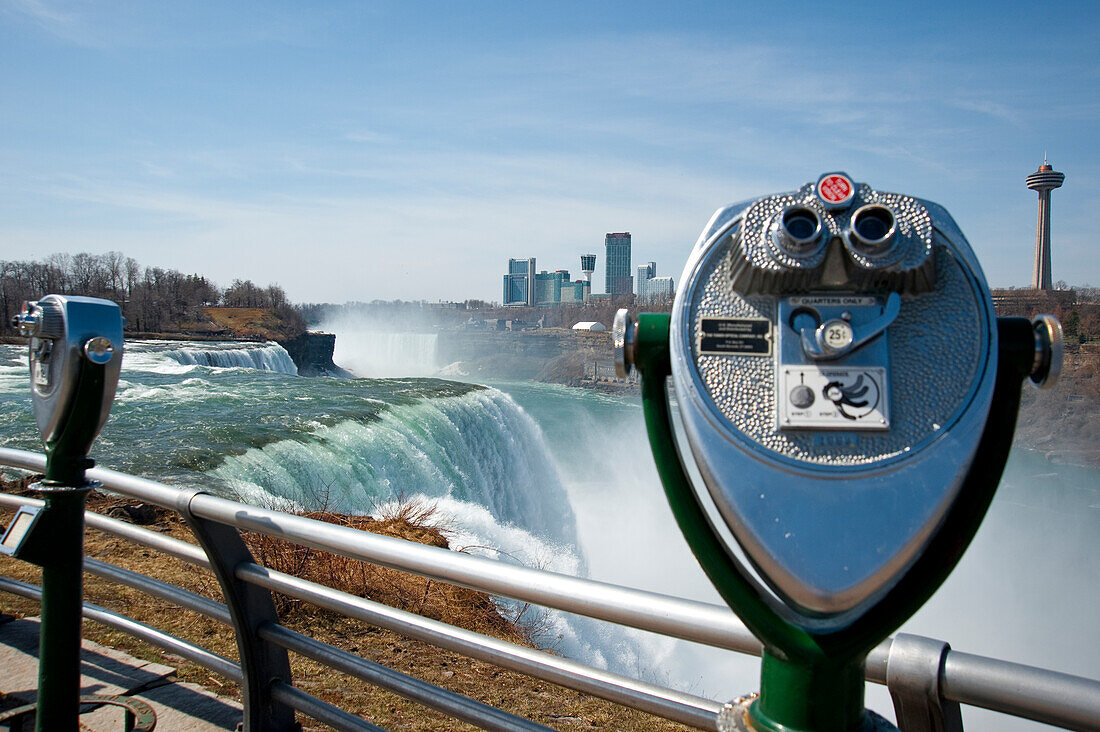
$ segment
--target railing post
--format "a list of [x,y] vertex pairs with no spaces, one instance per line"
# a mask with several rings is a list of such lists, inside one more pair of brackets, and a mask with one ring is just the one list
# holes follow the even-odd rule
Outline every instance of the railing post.
[[963,732],[960,704],[943,698],[941,688],[943,669],[950,645],[942,641],[915,635],[900,633],[893,638],[888,657],[886,675],[887,686],[893,700],[898,726],[903,732]]
[[238,566],[254,563],[254,559],[236,528],[194,516],[190,510],[191,499],[204,492],[192,489],[181,491],[177,503],[177,510],[183,516],[208,557],[219,583],[233,623],[240,659],[242,674],[242,697],[244,713],[243,732],[290,732],[301,729],[296,722],[293,708],[275,700],[271,693],[275,681],[293,686],[287,650],[262,639],[258,631],[262,625],[278,623],[278,616],[269,591],[237,580],[235,572]]

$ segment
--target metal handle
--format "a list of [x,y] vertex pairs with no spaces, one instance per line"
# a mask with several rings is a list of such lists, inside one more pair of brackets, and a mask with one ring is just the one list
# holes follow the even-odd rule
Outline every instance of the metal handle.
[[636,361],[636,349],[637,345],[636,332],[636,322],[627,309],[623,308],[617,311],[613,323],[612,333],[613,341],[615,373],[620,378],[626,378],[632,370]]
[[1056,384],[1062,371],[1064,355],[1064,341],[1061,323],[1054,315],[1040,314],[1031,320],[1035,338],[1035,354],[1030,376],[1031,384],[1039,389],[1050,389]]

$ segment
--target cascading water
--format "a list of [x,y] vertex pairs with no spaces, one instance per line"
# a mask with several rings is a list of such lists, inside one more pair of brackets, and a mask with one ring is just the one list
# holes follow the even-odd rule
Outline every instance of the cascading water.
[[230,457],[210,473],[247,501],[310,509],[324,502],[329,510],[347,513],[366,513],[383,503],[402,498],[448,498],[484,508],[498,523],[517,526],[543,540],[575,545],[575,519],[538,427],[508,396],[496,390],[478,388],[459,396],[421,399],[409,404],[389,406],[372,414],[369,420],[345,420],[296,438],[272,442]]
[[264,346],[249,348],[208,348],[189,347],[168,351],[166,355],[182,365],[196,365],[220,368],[246,368],[285,374],[297,375],[297,368],[287,351],[280,345],[270,342]]
[[399,332],[359,330],[349,332],[341,331],[335,346],[334,361],[358,376],[374,378],[420,376],[430,376],[436,374],[439,368],[436,349],[437,335],[433,333]]

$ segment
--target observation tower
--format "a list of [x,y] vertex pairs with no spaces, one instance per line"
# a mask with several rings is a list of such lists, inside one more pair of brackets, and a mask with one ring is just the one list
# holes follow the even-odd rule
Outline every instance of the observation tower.
[[1026,184],[1029,189],[1038,191],[1038,212],[1035,257],[1032,285],[1033,290],[1052,291],[1050,228],[1050,207],[1051,191],[1062,186],[1065,177],[1063,173],[1054,171],[1051,165],[1044,158],[1044,162],[1037,171],[1027,176]]
[[596,254],[583,254],[581,257],[581,269],[584,275],[586,281],[590,284],[592,275],[595,269]]

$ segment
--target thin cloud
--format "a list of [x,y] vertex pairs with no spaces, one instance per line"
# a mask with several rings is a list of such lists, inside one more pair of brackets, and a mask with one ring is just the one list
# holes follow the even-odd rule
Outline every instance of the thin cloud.
[[357,143],[376,144],[389,144],[395,139],[389,135],[368,130],[357,130],[355,131],[346,133],[343,137],[344,140]]

